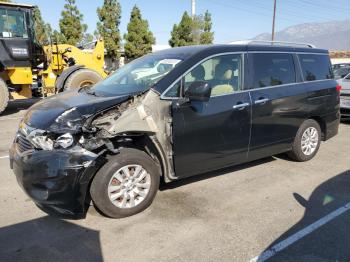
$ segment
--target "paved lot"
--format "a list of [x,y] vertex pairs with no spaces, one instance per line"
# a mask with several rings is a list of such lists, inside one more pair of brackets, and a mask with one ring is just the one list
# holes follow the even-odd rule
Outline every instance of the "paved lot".
[[[0,117],[0,261],[173,261],[249,261],[265,253],[274,254],[270,261],[350,261],[350,210],[346,204],[350,202],[350,124],[341,124],[339,136],[323,144],[318,155],[313,161],[305,163],[292,162],[283,157],[273,157],[225,170],[174,183],[162,188],[151,207],[143,213],[126,219],[114,220],[102,217],[91,208],[86,219],[74,221],[50,218],[38,209],[19,188],[9,167],[8,159],[1,157],[6,155],[20,118],[24,112],[15,108],[27,108],[28,103],[11,104],[10,110]],[[338,211],[322,226],[322,218],[334,211]],[[281,246],[285,247],[282,251],[275,253]],[[286,239],[281,245],[275,245]]]

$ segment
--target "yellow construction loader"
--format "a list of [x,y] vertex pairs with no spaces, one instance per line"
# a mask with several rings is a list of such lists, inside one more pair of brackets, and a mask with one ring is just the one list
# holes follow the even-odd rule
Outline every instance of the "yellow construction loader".
[[93,48],[88,50],[83,50],[74,46],[62,44],[52,44],[44,47],[37,43],[34,28],[34,6],[29,5],[0,2],[0,113],[4,111],[8,104],[9,100],[24,99],[30,98],[34,96],[40,96],[44,97],[73,88],[88,87],[98,82],[107,76],[107,74],[104,69],[104,43],[102,39],[98,40]]

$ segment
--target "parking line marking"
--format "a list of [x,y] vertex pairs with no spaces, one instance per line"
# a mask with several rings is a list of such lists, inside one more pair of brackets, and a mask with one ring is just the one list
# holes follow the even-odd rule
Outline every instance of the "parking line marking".
[[332,220],[344,213],[350,210],[350,202],[345,205],[334,211],[324,217],[320,219],[303,229],[297,232],[291,236],[284,240],[276,244],[272,247],[269,249],[265,251],[260,255],[250,260],[250,262],[261,262],[265,261],[269,259],[284,249],[293,244],[299,240]]
[[4,159],[9,158],[9,156],[0,156],[0,159]]

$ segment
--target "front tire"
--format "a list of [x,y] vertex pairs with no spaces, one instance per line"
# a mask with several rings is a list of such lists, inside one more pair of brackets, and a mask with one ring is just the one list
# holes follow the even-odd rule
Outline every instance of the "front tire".
[[311,160],[317,153],[319,149],[321,141],[322,134],[321,133],[321,129],[318,123],[315,120],[309,119],[305,121],[300,127],[297,133],[292,146],[292,150],[287,154],[290,158],[296,161],[303,162]]
[[97,209],[107,216],[114,218],[120,218],[130,216],[141,212],[150,206],[159,188],[160,178],[160,170],[153,159],[147,154],[140,150],[129,148],[121,150],[119,154],[110,157],[108,161],[97,173],[92,182],[90,190],[91,197]]
[[5,82],[1,79],[0,80],[0,114],[5,110],[8,104],[9,98],[9,93],[8,88]]
[[66,81],[64,87],[64,91],[68,90],[77,89],[84,87],[88,88],[103,80],[102,76],[96,72],[92,70],[88,69],[79,69],[71,74]]

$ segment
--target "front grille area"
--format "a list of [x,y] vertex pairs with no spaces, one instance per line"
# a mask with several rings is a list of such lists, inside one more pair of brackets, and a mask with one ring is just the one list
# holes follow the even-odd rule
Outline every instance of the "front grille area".
[[16,138],[16,142],[18,145],[19,151],[21,152],[30,151],[28,150],[33,150],[34,148],[32,144],[30,143],[28,139],[21,134],[18,134]]

